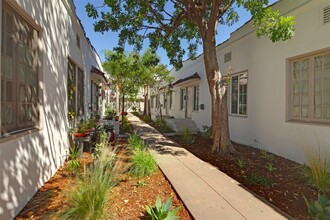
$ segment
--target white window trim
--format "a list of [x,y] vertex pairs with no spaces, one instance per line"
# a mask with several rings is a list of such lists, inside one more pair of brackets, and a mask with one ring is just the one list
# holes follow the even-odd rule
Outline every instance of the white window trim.
[[[248,89],[249,81],[249,75],[248,70],[243,70],[245,71],[239,71],[241,72],[234,73],[229,76],[230,78],[230,85],[229,94],[227,91],[227,97],[229,96],[227,103],[229,111],[229,116],[237,117],[241,117],[246,118],[248,117],[248,95],[249,87]],[[232,104],[231,106],[232,100],[232,86],[231,81],[232,77],[237,76],[244,73],[248,74],[247,75],[247,97],[246,105],[247,111],[246,109],[246,114],[241,114],[237,113],[237,114],[232,113]],[[238,95],[239,93],[239,83],[238,85]],[[239,108],[239,106],[237,107]],[[239,109],[238,110],[239,113]],[[239,101],[238,102],[239,104]]]
[[[193,109],[192,111],[195,112],[199,112],[199,101],[200,91],[199,93],[200,89],[199,84],[194,84],[196,85],[192,86],[193,90],[193,107],[192,105]],[[195,109],[195,97],[196,99],[195,94],[195,87],[198,87],[198,100],[197,109]]]
[[[314,77],[313,79],[314,74],[313,67],[314,61],[310,61],[315,57],[320,55],[325,54],[330,52],[330,47],[328,47],[323,49],[303,54],[289,58],[286,61],[286,117],[286,122],[302,123],[307,124],[313,124],[330,126],[330,120],[319,119],[315,119],[314,117],[313,108],[313,101]],[[292,66],[293,62],[299,60],[306,59],[308,58],[309,60],[309,81],[308,90],[309,94],[308,99],[309,106],[308,107],[308,116],[306,119],[300,118],[293,118],[292,113],[292,80],[291,76]]]

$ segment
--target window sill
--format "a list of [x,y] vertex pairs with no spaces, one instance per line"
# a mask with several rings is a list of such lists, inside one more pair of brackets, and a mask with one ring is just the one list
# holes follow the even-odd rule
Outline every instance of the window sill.
[[36,132],[40,131],[40,129],[38,128],[32,128],[32,129],[21,131],[13,132],[5,135],[0,138],[0,144],[17,139],[27,135],[29,135]]
[[242,118],[246,118],[249,116],[245,115],[239,115],[233,114],[229,114],[230,117],[235,117]]
[[288,123],[292,123],[299,124],[310,125],[319,126],[330,127],[330,122],[326,122],[312,121],[306,121],[294,119],[290,119],[285,121]]

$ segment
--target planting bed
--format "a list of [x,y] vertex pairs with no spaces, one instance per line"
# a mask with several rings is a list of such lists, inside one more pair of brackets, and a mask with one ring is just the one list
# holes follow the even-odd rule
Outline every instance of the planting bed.
[[[179,215],[181,219],[187,220],[192,219],[180,200],[177,196],[169,183],[165,178],[162,172],[158,170],[155,174],[149,177],[145,177],[138,179],[132,177],[125,172],[118,177],[118,183],[111,191],[111,197],[109,201],[108,210],[112,219],[147,219],[145,209],[145,205],[154,205],[157,195],[160,195],[163,201],[169,197],[173,197],[173,206],[180,207]],[[67,205],[65,198],[64,192],[75,184],[75,180],[74,176],[69,174],[64,165],[58,171],[48,182],[44,184],[21,212],[16,217],[17,220],[26,219],[59,219],[57,215],[63,207]],[[130,157],[126,147],[127,143],[125,139],[118,139],[116,145],[119,150],[118,157],[122,159],[121,164],[123,168],[127,167]],[[90,154],[84,151],[84,158],[81,162],[87,165],[92,162],[92,158]]]

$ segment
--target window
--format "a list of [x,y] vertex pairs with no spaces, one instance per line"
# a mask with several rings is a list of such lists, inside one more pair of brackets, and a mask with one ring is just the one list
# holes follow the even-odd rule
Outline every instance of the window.
[[194,91],[193,89],[194,94],[192,95],[194,95],[193,102],[193,109],[194,111],[198,111],[199,109],[199,85],[195,85],[197,86],[194,86]]
[[151,96],[150,103],[150,107],[153,108],[154,108],[154,96]]
[[330,122],[330,51],[327,52],[305,57],[290,61],[289,82],[289,119],[298,120],[310,122]]
[[186,89],[184,88],[182,89],[181,87],[180,92],[180,110],[183,110],[185,107],[186,93]]
[[80,116],[84,114],[84,74],[83,70],[79,68],[76,64],[69,59],[68,62],[68,111],[75,114],[76,116]]
[[166,98],[167,95],[165,91],[163,94],[163,108],[166,108],[167,96]]
[[171,91],[169,95],[170,103],[170,109],[172,109],[173,101],[173,92]]
[[231,52],[229,52],[225,54],[224,57],[224,61],[225,63],[231,61]]
[[157,110],[160,106],[160,102],[159,104],[160,101],[159,98],[159,94],[158,96],[157,94],[155,99],[156,101],[155,106]]
[[231,101],[231,114],[234,115],[243,115],[243,116],[247,115],[247,72],[246,72],[231,76],[231,92],[230,99],[231,97],[230,103]]
[[79,49],[80,47],[80,38],[78,34],[76,36],[76,44]]
[[91,80],[91,110],[94,111],[98,111],[99,109],[99,92],[98,85]]
[[2,18],[1,28],[2,26],[1,37],[1,136],[14,132],[25,130],[37,127],[39,123],[39,79],[38,74],[39,50],[38,46],[39,34],[37,30],[19,14],[15,11],[4,1],[1,14]]

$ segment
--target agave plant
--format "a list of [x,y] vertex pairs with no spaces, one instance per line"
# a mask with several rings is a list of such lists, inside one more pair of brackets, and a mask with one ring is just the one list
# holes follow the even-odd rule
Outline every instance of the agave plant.
[[180,219],[178,218],[180,217],[176,216],[179,210],[179,207],[173,209],[172,204],[172,199],[171,197],[167,199],[167,201],[163,204],[159,196],[157,196],[156,200],[155,205],[154,207],[148,206],[146,206],[146,210],[149,216],[150,216],[152,220],[171,220]]
[[309,201],[305,198],[304,198],[308,208],[308,212],[310,216],[313,220],[326,220],[330,219],[330,200],[325,196],[327,195],[320,195],[319,193],[318,198],[318,199],[313,202],[314,201]]

